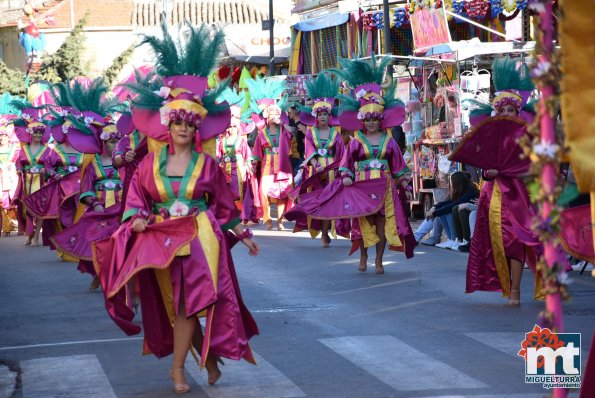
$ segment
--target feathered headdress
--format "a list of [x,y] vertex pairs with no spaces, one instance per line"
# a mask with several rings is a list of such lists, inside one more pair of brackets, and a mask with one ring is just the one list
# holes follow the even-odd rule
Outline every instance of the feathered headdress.
[[236,89],[226,87],[219,97],[219,101],[228,103],[231,111],[231,118],[230,127],[233,126],[238,128],[240,134],[249,134],[254,128],[254,122],[246,123],[242,122],[242,108],[246,100],[246,96],[247,92],[243,91],[236,91]]
[[122,135],[115,126],[114,114],[126,111],[127,107],[120,103],[117,98],[106,98],[109,87],[103,78],[98,78],[90,82],[83,79],[76,79],[68,83],[61,82],[54,85],[52,90],[55,102],[58,108],[50,107],[50,111],[53,117],[48,123],[51,127],[52,136],[58,142],[67,142],[78,151],[84,153],[100,153],[103,149],[103,142],[113,138],[118,138]]
[[465,101],[471,107],[470,116],[471,124],[474,125],[486,117],[494,113],[503,106],[509,104],[515,107],[522,118],[531,121],[534,112],[533,105],[528,102],[534,86],[530,76],[529,68],[523,63],[519,68],[516,61],[507,56],[493,61],[492,68],[492,76],[494,87],[496,91],[494,98],[490,104],[472,100]]
[[328,113],[331,118],[329,123],[332,125],[337,124],[338,120],[333,119],[338,115],[338,108],[334,107],[335,99],[339,93],[339,83],[338,79],[333,79],[328,72],[322,72],[315,79],[308,81],[305,85],[308,96],[314,101],[312,107],[304,106],[298,106],[301,112],[300,119],[306,125],[316,125],[316,117],[318,113],[324,111]]
[[[9,111],[11,115],[2,115],[2,117],[6,117],[6,121],[14,125],[14,130],[15,134],[19,140],[24,143],[30,143],[32,133],[37,132],[42,134],[42,143],[48,142],[50,136],[50,132],[46,127],[43,116],[48,110],[44,107],[33,106],[27,99],[16,97],[12,97],[6,92],[0,101],[0,114]],[[4,103],[8,98],[12,98],[8,103]]]
[[[152,49],[156,58],[155,70],[163,79],[163,84],[159,90],[153,90],[133,83],[127,86],[138,94],[132,101],[132,111],[134,124],[144,134],[159,141],[169,140],[169,123],[180,119],[197,126],[196,143],[197,150],[202,150],[201,142],[217,136],[226,130],[231,116],[228,104],[216,102],[225,85],[219,86],[216,90],[207,91],[208,77],[218,61],[218,57],[224,43],[224,36],[221,30],[216,31],[212,37],[210,29],[205,26],[194,27],[187,23],[188,37],[184,43],[179,39],[174,39],[168,31],[168,27],[164,19],[161,25],[162,37],[144,36],[140,44],[148,44]],[[170,151],[174,148],[170,145]]]
[[402,124],[405,118],[405,110],[403,102],[395,97],[395,85],[391,84],[383,96],[382,87],[384,72],[390,60],[388,57],[383,58],[376,67],[376,58],[373,54],[369,61],[359,60],[339,59],[340,69],[331,69],[337,76],[345,80],[353,89],[354,97],[343,95],[338,96],[341,102],[339,119],[342,127],[347,130],[361,130],[363,120],[370,118],[379,118],[382,122],[382,127],[389,128]]
[[252,114],[252,118],[259,127],[269,119],[277,124],[289,121],[285,112],[288,107],[288,95],[283,93],[288,89],[284,80],[276,79],[270,79],[257,77],[254,79],[247,79],[246,82],[250,95],[250,105],[248,111]]

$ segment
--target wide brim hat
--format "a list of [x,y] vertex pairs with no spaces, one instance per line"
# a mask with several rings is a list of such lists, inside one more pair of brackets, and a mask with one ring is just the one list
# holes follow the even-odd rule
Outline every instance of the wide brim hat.
[[384,128],[390,128],[401,125],[404,121],[406,117],[406,111],[404,106],[400,103],[396,103],[392,106],[385,107],[383,98],[381,92],[381,85],[376,83],[368,83],[356,87],[354,91],[355,99],[359,102],[360,106],[358,110],[346,110],[342,111],[339,117],[340,124],[343,129],[353,131],[360,130],[365,119],[371,117],[377,117],[381,119],[381,126]]
[[163,81],[164,85],[161,91],[164,97],[163,107],[159,110],[145,109],[132,106],[132,122],[137,129],[144,134],[158,141],[167,141],[169,136],[169,123],[162,117],[165,109],[190,111],[201,115],[201,120],[197,127],[197,133],[201,141],[205,141],[221,134],[228,128],[231,117],[231,112],[229,108],[214,114],[206,111],[201,102],[207,88],[208,78],[200,76],[185,75],[165,77]]
[[333,113],[335,98],[316,98],[312,107],[312,112],[307,112],[301,111],[299,117],[301,122],[306,125],[311,126],[317,125],[316,124],[317,113],[323,110],[327,111],[329,114],[329,125],[336,126],[340,124],[338,117],[334,116]]
[[[18,119],[25,122],[25,125],[18,124],[14,124],[14,133],[20,142],[27,143],[31,143],[32,129],[39,128],[43,128],[42,140],[42,144],[48,143],[51,134],[47,126],[40,117],[40,110],[36,109],[28,108],[23,110],[21,115]],[[13,121],[18,118],[12,117]]]

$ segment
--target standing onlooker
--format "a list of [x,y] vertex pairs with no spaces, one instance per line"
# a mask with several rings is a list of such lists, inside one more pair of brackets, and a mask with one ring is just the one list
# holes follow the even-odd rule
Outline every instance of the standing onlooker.
[[306,125],[300,121],[299,116],[300,113],[297,107],[294,105],[288,109],[289,125],[292,129],[291,154],[291,164],[295,175],[304,160],[305,148],[305,139]]

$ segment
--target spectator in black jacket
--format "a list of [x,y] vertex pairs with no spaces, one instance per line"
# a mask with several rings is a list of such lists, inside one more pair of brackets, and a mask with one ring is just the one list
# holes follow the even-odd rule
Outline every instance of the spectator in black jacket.
[[454,221],[452,214],[454,207],[464,203],[469,203],[479,197],[479,190],[471,181],[469,176],[463,172],[456,172],[451,175],[450,182],[450,195],[449,199],[438,203],[428,212],[428,216],[432,218],[439,217],[442,225],[446,233],[448,240],[445,242],[435,245],[441,248],[450,248],[455,249],[460,245],[465,243],[457,238]]

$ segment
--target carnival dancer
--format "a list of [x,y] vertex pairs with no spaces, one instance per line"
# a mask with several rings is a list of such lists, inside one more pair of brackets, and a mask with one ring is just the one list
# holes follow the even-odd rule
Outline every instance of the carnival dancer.
[[[99,78],[88,85],[78,79],[68,83],[59,83],[53,86],[53,94],[57,105],[49,107],[52,117],[48,123],[54,143],[44,160],[44,166],[49,182],[39,190],[25,199],[28,210],[38,217],[44,219],[59,219],[59,229],[67,227],[74,223],[79,201],[79,194],[81,170],[84,164],[89,162],[92,156],[85,157],[84,149],[88,146],[88,132],[95,130],[103,125],[103,118],[95,112],[96,103],[88,102],[97,90],[104,94],[109,90],[103,79]],[[117,98],[103,103],[102,107],[119,106]]]
[[[72,257],[79,260],[78,270],[82,273],[87,273],[93,277],[88,290],[94,290],[98,288],[100,283],[92,262],[92,242],[108,238],[120,226],[121,210],[122,182],[117,168],[112,165],[112,153],[116,145],[122,136],[110,114],[102,114],[106,108],[101,106],[100,100],[96,102],[99,106],[96,110],[98,116],[103,117],[103,125],[88,131],[78,140],[87,139],[86,145],[79,143],[79,148],[87,154],[93,154],[89,162],[82,170],[79,199],[81,203],[86,206],[86,212],[73,224],[50,238],[58,250]],[[69,132],[71,137],[78,132]],[[102,95],[101,90],[96,93]]]
[[339,119],[343,129],[356,132],[343,157],[339,168],[341,179],[335,181],[319,192],[306,194],[299,198],[299,202],[288,215],[289,220],[302,213],[318,219],[334,219],[354,217],[352,228],[352,253],[359,248],[360,253],[359,272],[367,271],[367,248],[376,245],[375,273],[384,274],[383,255],[387,241],[391,250],[404,251],[407,258],[412,257],[415,244],[414,236],[399,198],[396,186],[408,170],[398,145],[386,129],[399,125],[403,122],[405,115],[404,106],[394,95],[395,86],[391,84],[385,96],[380,93],[383,73],[389,59],[385,58],[376,68],[374,56],[370,63],[360,60],[339,60],[343,68],[334,72],[354,89],[355,99],[344,95],[339,97],[342,103]]
[[[144,331],[144,353],[163,357],[173,353],[171,375],[176,393],[184,393],[190,390],[184,375],[184,365],[189,349],[194,345],[201,354],[201,367],[207,367],[209,385],[216,383],[222,374],[217,365],[218,356],[255,362],[247,340],[259,332],[255,323],[242,301],[229,247],[238,240],[246,245],[253,256],[260,250],[248,230],[242,231],[235,202],[224,175],[215,159],[202,151],[207,148],[215,149],[213,139],[228,127],[231,117],[228,103],[215,103],[220,91],[206,91],[208,75],[213,68],[225,38],[220,30],[211,35],[209,28],[188,26],[188,38],[184,45],[173,39],[164,21],[162,25],[163,39],[146,35],[141,44],[149,44],[156,55],[157,71],[164,76],[161,96],[141,88],[132,105],[133,122],[140,132],[165,144],[144,158],[133,175],[126,201],[122,225],[109,239],[94,244],[94,263],[100,277],[109,314],[127,334],[140,333],[140,328],[131,322],[133,314],[125,304],[125,286],[132,277],[138,278]],[[197,319],[206,315],[204,335]]]
[[230,125],[218,141],[217,146],[217,156],[220,166],[227,176],[237,207],[241,210],[241,220],[250,220],[254,219],[252,206],[253,200],[245,201],[247,194],[250,199],[253,197],[253,192],[246,192],[251,189],[251,179],[253,176],[252,157],[252,153],[247,141],[246,134],[250,133],[254,127],[254,123],[246,124],[242,123],[241,119],[241,106],[244,102],[245,97],[244,92],[236,93],[235,89],[227,88],[221,93],[220,101],[225,101],[230,104],[231,118]]
[[258,77],[254,80],[249,78],[246,82],[249,88],[250,98],[250,112],[258,130],[258,134],[253,145],[253,158],[254,162],[260,163],[259,187],[263,221],[267,229],[272,229],[273,223],[270,214],[270,204],[277,204],[277,230],[284,230],[283,221],[283,214],[291,203],[289,197],[293,182],[293,174],[290,160],[291,140],[292,136],[284,109],[287,104],[287,96],[281,97],[286,89],[284,82],[280,80],[262,79]]
[[18,146],[11,142],[11,137],[9,134],[9,129],[6,127],[0,127],[0,218],[2,230],[2,235],[9,236],[12,229],[12,219],[14,219],[14,209],[12,203],[18,183],[18,178],[15,163],[18,156]]
[[19,210],[20,219],[25,223],[25,233],[27,237],[25,245],[38,246],[39,233],[42,227],[42,220],[34,217],[26,211],[25,200],[28,196],[37,191],[45,184],[45,172],[43,162],[49,151],[47,144],[50,135],[48,130],[41,117],[40,110],[32,107],[28,107],[22,110],[21,116],[13,121],[15,133],[21,143],[21,148],[16,163],[17,170],[19,174],[19,184],[15,197],[15,201]]
[[[497,92],[490,106],[495,117],[485,118],[463,139],[449,159],[482,168],[485,182],[481,190],[476,221],[467,268],[466,292],[483,291],[501,291],[504,297],[508,297],[510,306],[516,307],[520,305],[520,285],[525,262],[535,273],[537,258],[543,247],[530,227],[536,210],[530,201],[528,191],[521,177],[529,172],[530,159],[521,159],[522,151],[516,140],[527,134],[527,122],[519,117],[526,109],[527,101],[533,88],[527,65],[517,68],[516,61],[506,57],[493,62],[493,81]],[[535,274],[535,299],[541,298],[543,294],[540,275]],[[481,113],[482,107],[474,111],[474,117]]]
[[[308,95],[313,101],[312,106],[305,106],[301,107],[300,121],[308,126],[305,135],[305,162],[307,169],[304,178],[310,177],[317,173],[323,173],[325,169],[336,161],[340,161],[345,153],[345,147],[338,118],[338,109],[335,105],[335,98],[339,93],[339,81],[333,78],[327,73],[323,72],[314,80],[306,83],[306,90]],[[349,238],[350,226],[349,220],[345,219],[339,220],[314,220],[310,218],[307,221],[307,226],[313,239],[321,232],[321,242],[323,247],[329,247],[331,240],[329,233],[329,228],[335,238],[339,235]],[[320,188],[335,180],[335,170],[330,170],[321,176]],[[298,219],[294,231],[301,230]]]

